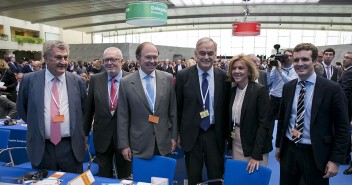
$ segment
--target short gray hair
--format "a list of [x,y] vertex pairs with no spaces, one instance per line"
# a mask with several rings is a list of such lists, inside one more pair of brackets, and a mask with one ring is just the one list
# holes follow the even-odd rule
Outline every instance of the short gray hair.
[[43,45],[43,54],[44,58],[47,57],[51,56],[52,54],[51,52],[54,47],[55,49],[55,47],[61,50],[66,50],[69,56],[69,46],[65,43],[63,41],[53,40],[48,40],[50,41],[46,41]]

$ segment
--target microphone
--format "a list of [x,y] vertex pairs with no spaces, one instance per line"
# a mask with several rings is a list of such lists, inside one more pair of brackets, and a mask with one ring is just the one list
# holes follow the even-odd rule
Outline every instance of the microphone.
[[24,174],[23,178],[25,181],[30,180],[42,180],[42,179],[47,177],[48,173],[48,171],[44,169],[43,170],[32,172]]

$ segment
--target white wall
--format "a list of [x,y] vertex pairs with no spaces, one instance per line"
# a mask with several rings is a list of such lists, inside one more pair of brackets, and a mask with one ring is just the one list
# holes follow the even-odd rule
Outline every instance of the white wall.
[[65,43],[70,44],[90,44],[92,43],[91,38],[91,34],[85,34],[87,33],[71,30],[62,30],[61,35],[62,35],[62,39]]

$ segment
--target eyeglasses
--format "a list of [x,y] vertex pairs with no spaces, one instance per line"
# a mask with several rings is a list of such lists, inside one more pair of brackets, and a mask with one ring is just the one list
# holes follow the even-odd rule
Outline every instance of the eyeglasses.
[[106,58],[102,60],[104,63],[108,63],[110,61],[112,63],[118,62],[122,60],[118,58]]
[[144,56],[145,60],[147,61],[151,61],[153,58],[153,60],[157,60],[158,58],[158,56],[152,56],[146,55],[148,56]]

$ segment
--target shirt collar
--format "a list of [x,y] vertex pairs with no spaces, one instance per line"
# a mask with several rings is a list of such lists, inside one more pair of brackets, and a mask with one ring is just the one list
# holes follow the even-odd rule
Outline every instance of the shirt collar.
[[[46,82],[48,82],[52,81],[55,76],[46,68],[45,75]],[[57,78],[60,82],[64,82],[65,80],[65,73],[61,74],[63,75],[56,76]]]
[[213,75],[213,70],[214,72],[213,66],[207,71],[202,71],[204,70],[200,69],[198,65],[197,66],[198,76],[202,76],[204,72],[208,73],[208,74],[211,78]]
[[[115,79],[118,83],[122,77],[122,70],[120,70],[120,71],[115,77]],[[107,73],[108,82],[111,81],[111,75],[110,77],[109,73]]]
[[[313,74],[305,80],[307,81],[305,82],[310,82],[311,84],[315,84],[316,82],[316,80],[317,76],[315,72],[313,72]],[[302,81],[298,76],[298,82]]]
[[[146,75],[147,77],[148,73],[147,75],[143,70],[139,69],[139,72],[141,79],[144,79]],[[155,78],[155,69],[150,75],[154,78]]]
[[322,63],[324,67],[324,68],[329,67],[331,67],[331,65],[327,66],[329,65],[325,64],[324,60]]
[[291,70],[293,67],[293,65],[289,66],[291,67],[286,68],[282,66],[282,70],[283,69],[287,71]]

